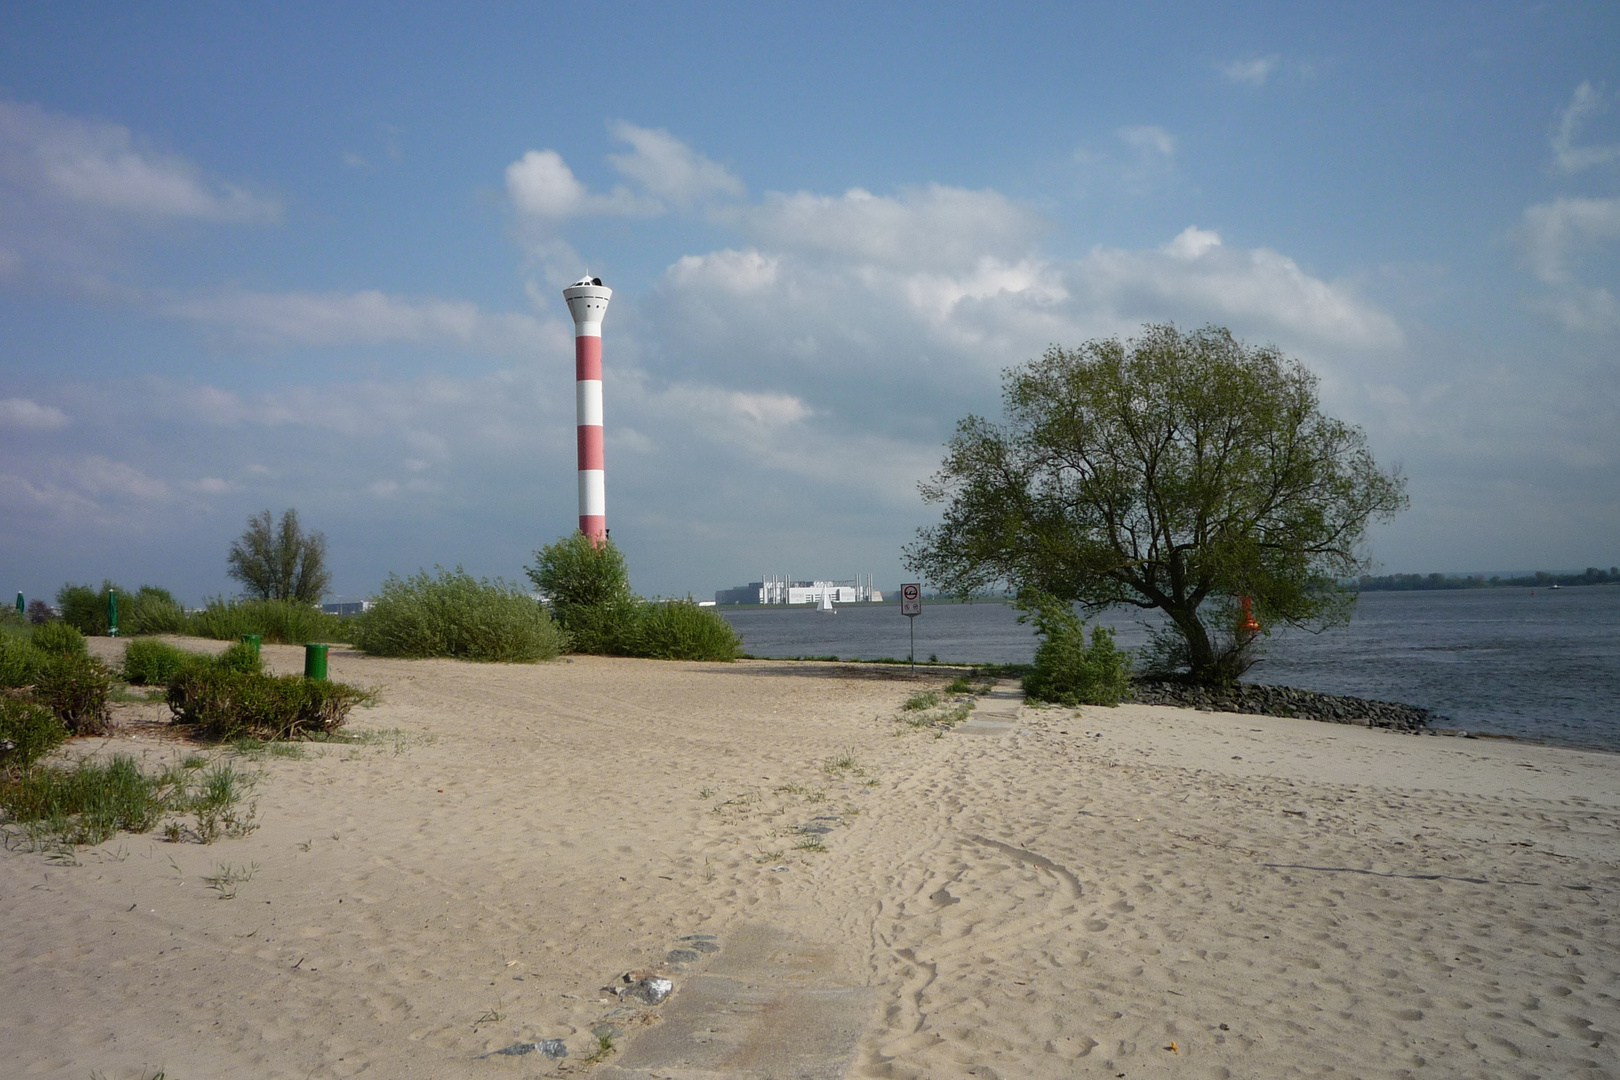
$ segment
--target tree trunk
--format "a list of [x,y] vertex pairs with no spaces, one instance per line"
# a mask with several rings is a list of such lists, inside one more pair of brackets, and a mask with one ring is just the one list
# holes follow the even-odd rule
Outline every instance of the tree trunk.
[[1196,607],[1192,606],[1165,604],[1164,609],[1186,642],[1189,678],[1193,682],[1206,685],[1217,685],[1233,681],[1231,673],[1225,669],[1210,640],[1208,632],[1201,620]]

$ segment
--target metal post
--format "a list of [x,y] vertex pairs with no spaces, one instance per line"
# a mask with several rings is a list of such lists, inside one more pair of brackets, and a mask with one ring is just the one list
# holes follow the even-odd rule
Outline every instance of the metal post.
[[108,609],[109,636],[115,638],[118,634],[118,614],[116,590],[108,590]]
[[24,594],[19,591],[16,600],[16,609],[19,615],[26,615],[26,607]]

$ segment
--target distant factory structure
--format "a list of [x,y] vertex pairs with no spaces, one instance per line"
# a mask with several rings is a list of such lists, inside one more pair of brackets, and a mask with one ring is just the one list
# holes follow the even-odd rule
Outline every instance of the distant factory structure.
[[769,604],[811,604],[820,606],[825,601],[835,604],[882,602],[884,595],[873,587],[873,575],[868,574],[845,580],[792,580],[788,577],[762,575],[762,579],[739,587],[716,591],[715,598],[716,605]]

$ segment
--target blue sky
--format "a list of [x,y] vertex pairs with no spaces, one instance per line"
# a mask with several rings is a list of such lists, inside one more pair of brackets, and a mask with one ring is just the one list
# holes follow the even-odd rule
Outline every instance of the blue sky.
[[1611,4],[1510,5],[807,6],[803,5],[7,5],[0,43],[0,545],[1,587],[50,596],[65,579],[162,584],[188,600],[231,589],[223,555],[251,512],[292,506],[329,537],[337,592],[364,595],[388,572],[442,564],[514,579],[535,549],[574,527],[572,336],[559,288],[588,267],[616,290],[604,331],[609,522],[641,592],[702,595],[770,572],[901,581],[900,547],[935,516],[915,493],[961,415],[999,412],[999,372],[1055,344],[1132,333],[1145,321],[1214,322],[1299,357],[1321,376],[1325,408],[1365,428],[1376,455],[1408,475],[1413,509],[1373,534],[1372,553],[1386,571],[1569,568],[1620,561],[1620,22]]

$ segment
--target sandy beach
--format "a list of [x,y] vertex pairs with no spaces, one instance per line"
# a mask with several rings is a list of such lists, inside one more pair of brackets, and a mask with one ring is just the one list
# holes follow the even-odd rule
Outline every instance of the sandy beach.
[[[368,741],[257,759],[257,831],[207,846],[128,834],[78,852],[76,866],[17,848],[0,853],[0,1073],[21,1077],[408,1077],[588,1076],[627,1077],[1616,1077],[1620,1066],[1620,755],[1146,706],[1076,710],[1021,707],[1008,688],[982,700],[973,722],[945,735],[895,722],[902,701],[947,677],[874,666],[759,661],[695,664],[579,657],[533,666],[378,660],[334,647],[331,676],[380,692],[349,724]],[[159,729],[162,705],[128,705],[117,737],[73,743],[68,753],[132,752],[155,764],[196,749]],[[674,994],[653,1008],[602,989],[641,970],[670,977]],[[486,1053],[545,1039],[562,1039],[569,1056]],[[205,880],[227,867],[253,868],[228,900]],[[301,649],[265,646],[275,670],[301,671]],[[602,1032],[615,1048],[593,1064]]]

